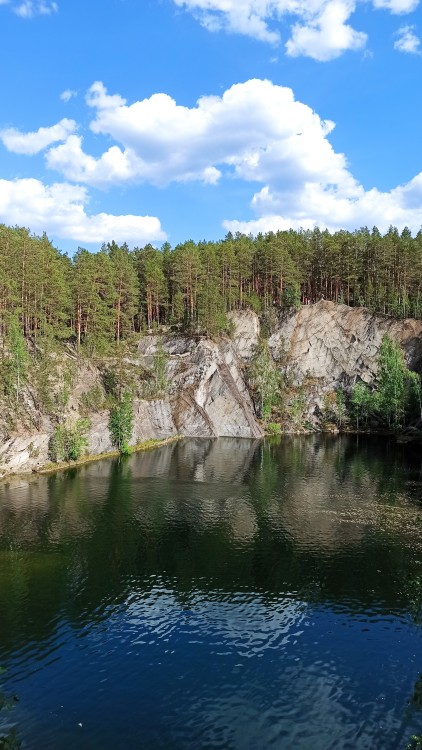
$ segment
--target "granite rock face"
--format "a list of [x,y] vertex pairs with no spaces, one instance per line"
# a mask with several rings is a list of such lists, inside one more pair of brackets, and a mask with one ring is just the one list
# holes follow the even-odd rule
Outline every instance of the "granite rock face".
[[[245,383],[242,371],[242,362],[232,342],[224,339],[216,342],[203,338],[197,340],[175,337],[169,337],[162,342],[168,357],[168,369],[169,391],[165,404],[166,414],[164,421],[159,420],[161,426],[165,422],[169,431],[173,424],[175,434],[192,437],[224,437],[258,438],[262,436],[262,431],[256,420],[251,399]],[[157,337],[148,337],[140,341],[138,352],[145,366],[150,367],[159,342]]]
[[422,374],[422,321],[412,319],[400,320],[373,314],[364,308],[353,308],[328,301],[321,301],[315,304],[303,306],[298,310],[280,315],[277,328],[269,339],[269,345],[275,360],[284,360],[286,373],[295,386],[303,385],[306,393],[306,417],[316,426],[325,394],[338,388],[349,389],[357,382],[372,383],[377,375],[379,351],[383,336],[387,335],[397,342],[405,353],[407,365]]
[[47,460],[48,450],[48,445],[50,437],[48,433],[37,432],[33,434],[13,436],[0,445],[0,476],[17,473],[35,470],[45,464]]
[[379,350],[383,336],[387,335],[399,343],[406,355],[408,366],[422,372],[422,321],[410,319],[397,321],[385,316],[371,314],[364,308],[353,308],[327,301],[321,301],[316,304],[301,307],[298,311],[280,317],[278,329],[269,339],[269,345],[276,359],[281,348],[287,352],[290,372],[298,382],[308,376],[324,380],[326,387],[346,382],[352,382],[359,379],[367,383],[373,382],[377,372]]
[[[168,386],[164,397],[147,399],[135,398],[133,402],[134,417],[131,444],[135,445],[150,439],[163,439],[179,435],[190,437],[213,437],[262,438],[263,432],[256,419],[251,399],[244,380],[242,355],[249,358],[259,334],[259,322],[255,314],[235,315],[235,342],[223,338],[217,343],[205,338],[194,339],[177,335],[143,337],[139,343],[137,357],[126,361],[133,370],[138,368],[140,374],[153,367],[154,356],[161,345],[166,353]],[[49,441],[54,428],[52,422],[41,415],[39,421],[43,429],[34,433],[20,429],[18,434],[7,435],[0,443],[0,476],[40,469],[49,462]],[[80,362],[64,418],[71,423],[81,416],[80,405],[82,397],[95,386],[101,387],[101,370],[92,363]],[[89,415],[91,425],[87,433],[87,453],[94,456],[114,450],[108,427],[109,411],[99,411]]]
[[260,334],[260,322],[258,316],[252,310],[243,310],[241,311],[234,311],[229,313],[228,317],[233,327],[232,341],[235,352],[243,361],[250,361],[254,353],[259,342]]
[[[134,425],[131,443],[135,445],[149,439],[165,438],[179,435],[198,438],[230,437],[260,439],[262,434],[245,380],[245,367],[252,357],[260,338],[260,324],[258,316],[251,311],[236,311],[229,314],[233,330],[232,337],[215,340],[169,334],[163,337],[149,335],[139,340],[137,355],[126,363],[140,375],[154,366],[154,357],[161,345],[166,353],[168,387],[160,398],[134,399]],[[304,385],[307,397],[307,412],[311,420],[321,407],[325,394],[340,387],[348,388],[359,379],[367,383],[373,382],[377,372],[379,349],[383,335],[387,334],[399,343],[405,353],[409,366],[422,374],[422,322],[410,319],[401,321],[370,313],[363,308],[351,308],[325,301],[275,316],[276,322],[268,342],[274,358],[290,377],[290,381],[296,385]],[[4,433],[0,443],[0,476],[35,470],[48,463],[48,446],[54,425],[46,415],[36,411],[37,396],[28,389],[25,399],[32,404],[30,424],[37,424],[38,430],[21,428],[15,433]],[[66,419],[75,420],[80,416],[81,397],[89,390],[102,384],[100,366],[85,362],[79,365],[67,407]],[[108,427],[108,411],[98,411],[90,415],[91,426],[88,432],[88,454],[96,455],[113,450]]]

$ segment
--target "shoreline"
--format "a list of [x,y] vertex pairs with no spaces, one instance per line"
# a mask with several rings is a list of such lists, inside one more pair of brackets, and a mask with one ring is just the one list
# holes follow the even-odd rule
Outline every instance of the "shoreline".
[[[121,457],[120,451],[116,450],[104,453],[82,457],[76,461],[62,462],[55,464],[49,464],[31,473],[38,474],[48,474],[72,468],[76,468],[95,461],[104,459]],[[167,445],[180,440],[182,436],[177,435],[168,438],[158,439],[151,439],[138,444],[134,446],[130,446],[131,450],[128,458],[132,454],[150,450]]]
[[[407,433],[384,429],[377,431],[367,429],[363,430],[350,429],[336,430],[303,430],[282,431],[276,435],[265,431],[260,441],[279,439],[285,437],[318,435],[330,435],[334,437],[339,437],[344,435],[384,437],[395,437],[398,443],[422,442],[422,433]],[[40,475],[47,475],[75,468],[79,468],[87,464],[112,458],[119,458],[122,454],[117,450],[93,455],[86,455],[75,461],[46,464],[39,468],[27,471],[13,472],[0,477],[0,484],[14,478],[34,478]],[[176,435],[167,438],[159,439],[150,439],[131,447],[131,454],[153,450],[181,440],[188,436]]]
[[[11,479],[20,477],[28,479],[29,477],[34,478],[41,475],[47,475],[75,468],[79,468],[87,464],[111,458],[117,458],[121,456],[120,451],[116,450],[99,454],[83,456],[76,461],[73,461],[47,464],[38,469],[34,469],[31,471],[10,473],[0,478],[0,483],[6,482]],[[130,455],[151,450],[162,447],[182,439],[181,435],[176,435],[171,437],[160,439],[151,439],[143,442],[131,447],[131,451]]]

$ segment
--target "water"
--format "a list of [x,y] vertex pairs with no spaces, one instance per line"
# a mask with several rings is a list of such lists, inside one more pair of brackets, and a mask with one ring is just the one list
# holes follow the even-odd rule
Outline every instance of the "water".
[[187,440],[124,460],[99,462],[55,475],[13,480],[0,487],[0,700],[9,699],[0,711],[0,733],[8,735],[10,745],[37,750],[191,750],[204,749],[387,750],[406,747],[413,733],[422,735],[422,485],[420,447],[367,438],[304,437],[264,443],[235,440]]

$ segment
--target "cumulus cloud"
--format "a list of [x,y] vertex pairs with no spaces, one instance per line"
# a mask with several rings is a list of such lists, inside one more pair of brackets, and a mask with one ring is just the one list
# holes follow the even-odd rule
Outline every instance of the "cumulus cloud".
[[13,4],[12,8],[15,14],[25,19],[28,19],[38,15],[52,15],[58,11],[58,7],[57,3],[50,0],[23,0],[23,2],[17,4]]
[[362,186],[358,186],[354,196],[342,196],[336,189],[328,188],[321,183],[307,184],[292,197],[282,192],[273,191],[268,186],[253,196],[252,205],[258,216],[250,221],[226,220],[223,225],[227,231],[257,234],[259,232],[275,231],[279,229],[300,228],[308,229],[317,226],[334,231],[342,229],[354,229],[361,226],[376,226],[385,233],[391,224],[402,230],[406,225],[416,233],[420,228],[422,203],[422,172],[405,185],[399,186],[388,192],[382,192],[374,188],[366,192]]
[[179,105],[167,94],[156,94],[147,99],[129,105],[119,96],[110,96],[101,82],[95,83],[88,92],[87,103],[96,113],[89,127],[94,133],[104,135],[117,142],[98,158],[85,154],[81,136],[73,135],[47,153],[47,166],[59,170],[68,179],[95,186],[102,186],[133,180],[162,186],[170,183],[197,180],[215,185],[224,173],[248,180],[263,181],[268,178],[276,179],[278,173],[285,183],[293,183],[319,173],[323,167],[331,181],[339,181],[337,172],[345,169],[345,158],[334,152],[326,137],[333,127],[333,123],[324,121],[308,106],[296,101],[290,88],[274,85],[270,81],[254,79],[231,87],[221,96],[207,96],[199,99],[196,107],[189,108]]
[[86,210],[89,196],[85,187],[63,183],[46,186],[40,180],[32,179],[0,180],[0,221],[13,225],[29,225],[34,232],[46,232],[51,235],[84,243],[109,241],[111,237],[120,242],[124,241],[142,244],[167,239],[161,228],[160,222],[156,217],[132,215],[112,215],[104,213],[89,215]]
[[[366,44],[367,36],[364,32],[354,29],[348,22],[355,11],[358,4],[369,0],[172,0],[176,5],[191,12],[203,26],[212,31],[224,30],[229,32],[242,34],[276,45],[282,40],[281,24],[283,20],[291,36],[286,43],[286,52],[291,56],[304,55],[320,61],[327,61],[335,58],[347,50],[358,50]],[[411,13],[418,5],[420,0],[370,0],[374,9],[384,9],[396,14]]]
[[[233,231],[254,232],[286,227],[327,227],[332,230],[377,224],[383,231],[392,223],[400,227],[407,225],[416,232],[420,228],[422,207],[422,173],[406,184],[384,192],[374,187],[368,191],[353,176],[345,155],[336,151],[329,141],[335,123],[323,119],[307,105],[296,100],[292,90],[265,80],[252,79],[232,86],[220,96],[203,96],[194,107],[181,106],[169,96],[161,93],[131,104],[118,94],[110,95],[100,81],[88,90],[86,101],[94,116],[89,127],[98,138],[104,137],[112,144],[97,158],[85,152],[82,137],[68,126],[69,133],[59,145],[51,145],[46,152],[47,165],[61,172],[67,183],[47,189],[35,180],[24,184],[35,187],[35,198],[24,196],[23,203],[16,199],[18,206],[35,205],[34,218],[24,219],[30,225],[50,227],[52,221],[49,210],[39,209],[38,201],[45,207],[50,199],[59,209],[50,211],[64,225],[61,236],[98,236],[106,226],[109,235],[131,237],[138,232],[139,242],[145,222],[155,222],[153,232],[160,233],[159,220],[146,217],[88,217],[85,208],[88,198],[85,186],[103,187],[142,182],[162,186],[172,183],[194,181],[227,188],[234,179],[253,184],[251,207],[254,218],[248,222],[240,222],[226,214],[224,227]],[[40,147],[42,129],[35,134],[11,134],[14,149],[32,153]],[[77,229],[73,229],[62,206],[68,206]],[[51,129],[45,129],[44,142],[51,138]],[[65,191],[67,203],[58,199]],[[16,221],[23,222],[17,212]],[[7,211],[12,211],[13,199]],[[71,188],[69,181],[78,185]]]
[[275,228],[325,226],[333,230],[377,224],[383,230],[393,223],[400,227],[407,225],[417,231],[421,222],[422,198],[422,176],[418,175],[411,182],[387,192],[364,189],[353,176],[344,154],[335,151],[329,139],[335,123],[323,119],[307,105],[296,100],[290,88],[274,85],[271,81],[254,79],[231,87],[220,96],[204,96],[191,108],[179,105],[167,94],[157,94],[129,105],[120,95],[109,95],[103,84],[97,81],[88,91],[87,104],[95,113],[90,126],[93,132],[115,142],[98,159],[84,152],[81,135],[72,134],[61,144],[50,149],[46,155],[48,165],[62,172],[68,180],[95,186],[106,186],[118,183],[143,182],[164,186],[172,182],[197,181],[215,185],[237,179],[259,185],[250,204],[256,218],[245,223],[227,218],[224,227],[233,231],[256,232]]
[[319,15],[309,23],[304,25],[295,24],[292,29],[292,34],[286,45],[286,51],[289,56],[296,56],[305,55],[319,61],[328,61],[338,56],[347,50],[355,50],[363,48],[366,44],[367,37],[365,33],[356,31],[346,22],[351,14],[351,9],[354,3],[342,0],[334,0],[328,3]]
[[60,95],[59,99],[65,103],[68,103],[71,99],[77,96],[77,91],[69,89],[65,89]]
[[376,9],[385,9],[389,10],[392,14],[406,14],[416,10],[419,4],[419,0],[372,0],[373,4]]
[[38,153],[54,143],[58,141],[66,140],[67,137],[76,130],[77,126],[76,122],[72,120],[64,118],[58,123],[50,127],[41,127],[35,132],[24,133],[14,128],[4,129],[0,131],[0,139],[8,150],[15,153],[30,155]]
[[415,33],[415,26],[411,25],[407,25],[400,28],[396,33],[397,37],[393,47],[398,51],[410,54],[421,54],[420,46],[421,44],[420,40]]

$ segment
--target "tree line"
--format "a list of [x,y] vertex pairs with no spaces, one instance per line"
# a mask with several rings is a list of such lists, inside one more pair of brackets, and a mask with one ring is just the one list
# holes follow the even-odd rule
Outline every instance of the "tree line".
[[352,306],[364,306],[374,312],[400,317],[422,317],[422,230],[413,238],[408,228],[400,232],[392,226],[384,236],[375,228],[331,233],[317,229],[273,232],[255,237],[230,233],[221,241],[184,242],[173,248],[166,242],[160,250],[149,245],[130,250],[126,244],[106,243],[97,254],[79,248],[72,259],[53,246],[45,234],[41,237],[33,235],[26,228],[12,228],[0,225],[0,336],[8,335],[12,320],[17,322],[24,336],[33,339],[51,333],[63,339],[74,338],[77,344],[91,344],[95,349],[103,342],[118,341],[146,328],[164,325],[175,325],[185,330],[215,334],[227,329],[227,311],[248,307],[260,312],[270,308],[314,303],[323,298]]

